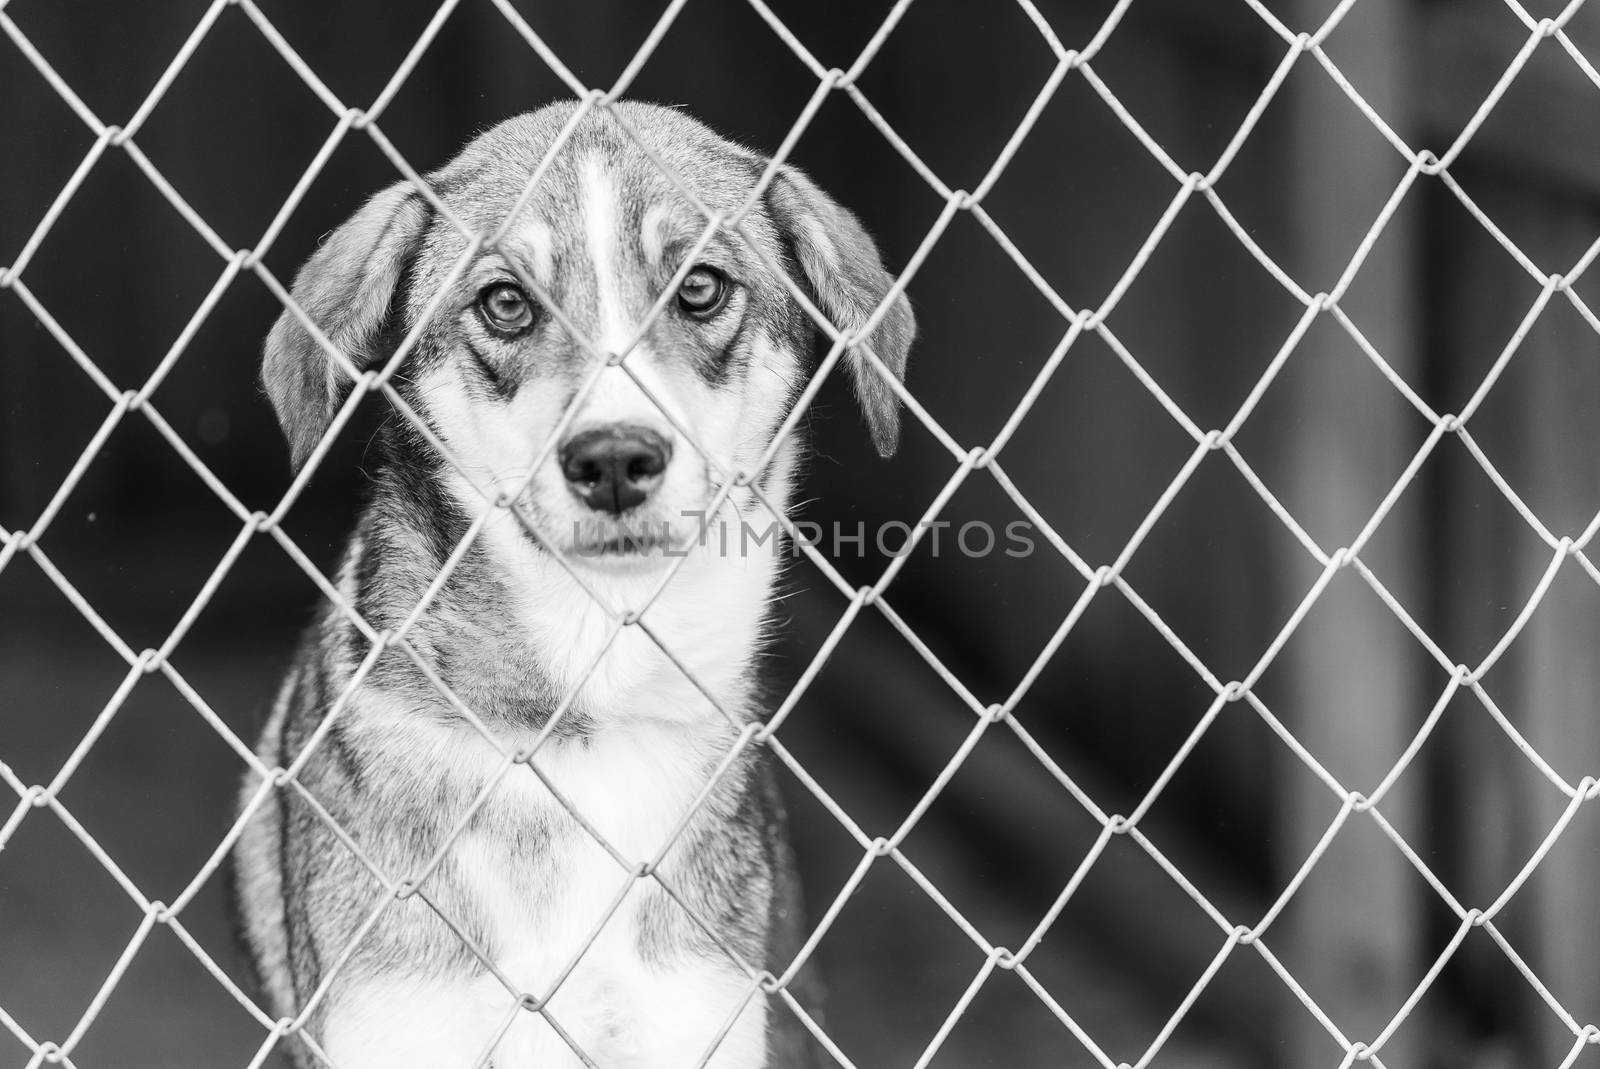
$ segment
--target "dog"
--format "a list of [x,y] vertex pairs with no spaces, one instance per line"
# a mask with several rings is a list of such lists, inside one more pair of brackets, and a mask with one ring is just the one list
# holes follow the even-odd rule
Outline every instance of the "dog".
[[[848,338],[860,333],[886,369],[902,377],[916,322],[903,295],[884,305],[894,283],[864,226],[793,165],[779,165],[736,229],[721,228],[690,261],[712,212],[737,213],[771,163],[673,108],[625,102],[575,115],[576,104],[551,105],[487,129],[427,181],[445,212],[405,181],[376,194],[312,253],[292,284],[294,302],[358,370],[384,367],[405,338],[413,341],[391,381],[428,430],[389,410],[375,436],[367,496],[332,582],[344,601],[377,633],[401,627],[471,530],[466,550],[404,635],[411,650],[376,646],[333,600],[306,631],[257,744],[266,768],[287,768],[310,747],[293,785],[280,783],[246,821],[232,859],[242,940],[274,1017],[303,1018],[303,1042],[284,1041],[296,1065],[364,1069],[556,1069],[583,1064],[610,1069],[799,1069],[818,1052],[803,1022],[757,980],[790,969],[806,935],[785,815],[767,748],[734,742],[764,715],[760,664],[783,555],[773,541],[705,538],[707,506],[725,490],[728,515],[764,518],[787,507],[802,448],[795,432],[755,471],[806,382],[824,338],[796,290]],[[266,340],[261,375],[298,469],[316,449],[352,383],[298,316],[285,309]],[[898,443],[897,393],[854,346],[844,359],[876,447],[887,458]],[[565,126],[576,123],[500,241],[451,274],[470,245],[455,220],[483,235],[501,227]],[[617,628],[590,592],[638,618]],[[788,987],[804,1005],[814,996],[804,969]],[[620,366],[617,361],[655,304],[661,308]],[[263,788],[251,774],[241,794],[247,805]]]

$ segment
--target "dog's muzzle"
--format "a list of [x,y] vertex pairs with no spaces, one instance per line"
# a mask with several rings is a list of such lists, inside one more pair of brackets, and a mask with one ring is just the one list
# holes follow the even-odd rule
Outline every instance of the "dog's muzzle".
[[561,470],[571,490],[588,508],[618,516],[644,502],[660,484],[671,456],[671,444],[655,431],[638,425],[618,424],[579,432],[561,445],[559,452]]

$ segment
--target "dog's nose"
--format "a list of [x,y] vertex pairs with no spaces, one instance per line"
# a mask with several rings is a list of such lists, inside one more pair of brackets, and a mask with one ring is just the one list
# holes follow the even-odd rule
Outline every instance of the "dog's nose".
[[561,446],[559,456],[562,472],[575,494],[591,509],[619,514],[643,502],[660,483],[671,455],[671,445],[659,434],[647,428],[633,425],[615,425],[578,433]]

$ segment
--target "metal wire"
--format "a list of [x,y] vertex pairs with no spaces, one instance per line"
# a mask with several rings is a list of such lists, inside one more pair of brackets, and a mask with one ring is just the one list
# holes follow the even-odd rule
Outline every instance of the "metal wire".
[[[1093,67],[1132,3],[1122,0],[1081,48],[1067,48],[1030,0],[1016,0],[1056,63],[1022,119],[973,191],[952,188],[900,137],[859,84],[914,0],[898,0],[848,69],[826,68],[762,0],[747,3],[812,74],[818,86],[744,208],[725,216],[710,212],[642,141],[661,172],[706,216],[701,247],[721,229],[745,237],[743,218],[827,98],[844,94],[943,202],[943,208],[868,324],[847,336],[789,282],[793,294],[831,344],[812,381],[751,472],[703,449],[691,426],[675,426],[715,471],[722,487],[707,512],[715,513],[735,487],[747,488],[840,595],[843,615],[768,724],[745,725],[721,709],[737,731],[730,749],[674,830],[674,840],[742,751],[763,745],[857,842],[861,861],[779,975],[744,960],[656,867],[672,840],[653,858],[629,858],[602,837],[540,768],[540,750],[572,705],[569,693],[531,746],[510,748],[437,674],[407,637],[497,508],[537,533],[537,522],[515,505],[521,491],[489,492],[439,440],[389,383],[420,333],[414,329],[383,368],[358,373],[263,264],[263,257],[340,143],[363,132],[468,243],[428,312],[478,251],[496,245],[584,114],[604,110],[638,141],[614,107],[687,3],[670,2],[618,80],[606,90],[583,84],[507,0],[492,5],[580,102],[503,224],[487,234],[465,228],[383,133],[381,118],[457,5],[446,0],[368,108],[351,107],[325,84],[252,0],[214,0],[133,115],[121,126],[103,122],[22,31],[0,2],[0,30],[94,136],[94,142],[0,279],[107,399],[107,416],[33,524],[0,532],[0,570],[26,554],[128,665],[125,678],[50,783],[28,785],[0,762],[0,779],[18,800],[0,827],[0,849],[36,810],[47,810],[75,836],[140,909],[143,920],[75,1026],[59,1040],[34,1037],[0,1007],[0,1024],[32,1052],[28,1066],[71,1065],[73,1052],[156,925],[167,926],[264,1032],[252,1068],[287,1041],[327,1058],[305,1024],[365,935],[394,901],[414,896],[434,910],[507,993],[509,1012],[500,1033],[522,1012],[536,1012],[591,1065],[547,1007],[637,881],[651,881],[676,902],[749,979],[749,993],[795,1014],[841,1067],[854,1064],[787,989],[871,870],[886,860],[904,872],[980,951],[984,962],[914,1064],[927,1066],[996,971],[1012,971],[1104,1069],[1121,1069],[1032,973],[1030,959],[1114,836],[1135,842],[1217,927],[1216,955],[1135,1064],[1148,1066],[1231,955],[1255,952],[1345,1053],[1341,1068],[1364,1062],[1383,1067],[1383,1051],[1472,929],[1482,927],[1572,1036],[1564,1069],[1600,1040],[1600,1028],[1568,1011],[1496,926],[1496,920],[1585,804],[1600,796],[1600,779],[1565,780],[1516,729],[1484,688],[1483,677],[1521,632],[1559,574],[1574,567],[1600,584],[1590,550],[1600,516],[1574,535],[1548,529],[1479,448],[1467,427],[1541,312],[1559,296],[1600,333],[1600,319],[1573,287],[1600,254],[1598,240],[1564,273],[1548,273],[1533,262],[1458,185],[1449,169],[1537,51],[1562,52],[1599,88],[1600,74],[1564,30],[1586,0],[1572,0],[1556,18],[1535,19],[1517,0],[1503,0],[1527,34],[1522,46],[1457,137],[1440,153],[1409,145],[1346,77],[1322,46],[1358,1],[1343,0],[1320,25],[1296,32],[1257,0],[1242,0],[1282,44],[1283,57],[1221,154],[1204,170],[1185,169],[1140,123]],[[803,416],[821,382],[851,348],[859,352],[951,456],[953,472],[914,530],[918,539],[963,482],[986,472],[1084,581],[1084,589],[1013,692],[991,704],[974,695],[904,621],[888,600],[903,554],[871,586],[854,588],[761,492],[756,480]],[[154,395],[225,292],[244,274],[258,276],[355,386],[295,482],[271,513],[248,511],[161,416]],[[379,393],[483,496],[481,508],[437,577],[409,615],[391,631],[375,632],[279,526],[357,406]],[[133,417],[145,419],[237,518],[240,531],[196,598],[160,647],[135,651],[53,564],[40,542],[112,432]],[[112,149],[124,153],[222,261],[218,279],[154,371],[136,387],[118,386],[52,315],[25,281],[33,256],[87,178]],[[1427,179],[1448,190],[1541,288],[1525,318],[1460,413],[1436,413],[1350,319],[1339,304],[1400,205]],[[247,821],[280,790],[297,793],[382,886],[361,929],[294,1019],[272,1020],[183,927],[181,915],[233,846]],[[231,248],[139,148],[136,136],[208,34],[224,18],[252,26],[327,108],[333,124],[320,150],[253,248]],[[963,445],[889,373],[864,342],[960,211],[971,215],[1063,319],[1064,334],[999,432],[987,444]],[[416,873],[381,872],[296,777],[386,650],[399,650],[502,758],[498,772],[458,818],[436,855]],[[248,544],[263,536],[279,545],[369,644],[359,666],[321,725],[287,767],[267,767],[209,706],[171,662],[173,652]],[[171,904],[149,900],[59,798],[140,677],[163,674],[260,780],[244,812]],[[1350,545],[1321,547],[1269,490],[1233,441],[1317,319],[1335,323],[1432,430]],[[521,991],[427,894],[429,877],[507,776],[535,776],[615,862],[618,891],[602,919],[547,991]],[[1062,362],[1089,332],[1100,337],[1194,445],[1185,463],[1114,558],[1098,566],[1074,550],[1006,476],[1000,456]],[[1099,306],[1076,309],[1056,291],[984,208],[984,202],[1062,84],[1076,76],[1171,177],[1173,198]],[[973,714],[967,737],[905,820],[887,836],[872,835],[818,782],[779,737],[784,720],[859,616],[876,609]],[[1054,761],[1014,711],[1093,601],[1121,597],[1168,643],[1213,693],[1212,702],[1141,801],[1127,814],[1108,813]],[[1208,453],[1223,453],[1321,571],[1245,677],[1227,682],[1210,670],[1123,576],[1126,566]],[[1207,203],[1234,238],[1305,311],[1236,412],[1222,428],[1206,430],[1189,418],[1106,323],[1186,204]],[[1293,68],[1319,67],[1407,167],[1331,291],[1310,293],[1252,239],[1218,193],[1218,184]],[[1338,802],[1338,813],[1277,899],[1258,918],[1231,917],[1214,905],[1141,829],[1143,818],[1227,706],[1242,702]],[[1012,733],[1101,829],[1095,842],[1037,925],[1016,949],[994,944],[902,851],[900,846],[985,734]],[[1274,923],[1347,822],[1372,820],[1457,919],[1456,933],[1383,1030],[1365,1040],[1349,1037],[1270,949]],[[1361,559],[1401,494],[1447,435],[1456,437],[1551,554],[1548,566],[1512,625],[1477,666],[1458,663],[1423,629]],[[1396,763],[1369,792],[1341,781],[1275,715],[1253,688],[1337,574],[1348,569],[1361,578],[1436,661],[1445,678],[1438,700]],[[1498,898],[1480,907],[1460,902],[1384,815],[1381,803],[1460,693],[1471,693],[1564,804],[1560,818]],[[601,605],[611,626],[590,670],[625,628],[638,627],[713,705],[717,700],[647,622],[648,609],[677,572],[675,565],[638,605]],[[586,391],[610,362],[620,365],[646,393],[627,356],[598,351],[531,278],[521,278],[586,350],[594,366]],[[635,345],[666,305],[664,296],[634,334]],[[588,590],[582,569],[561,561],[576,583]],[[477,1064],[485,1064],[498,1035],[487,1035]],[[540,453],[554,449],[574,405]]]

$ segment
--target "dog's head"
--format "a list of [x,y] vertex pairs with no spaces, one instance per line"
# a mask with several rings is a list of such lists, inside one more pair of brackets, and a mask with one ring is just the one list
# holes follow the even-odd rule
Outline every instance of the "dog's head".
[[[744,205],[768,162],[671,108],[622,103],[619,112],[650,152],[603,111],[585,115],[496,249],[481,250],[452,283],[447,281],[468,240],[407,182],[380,192],[325,241],[297,275],[292,297],[357,368],[382,367],[413,329],[418,340],[393,381],[477,485],[494,493],[528,486],[520,500],[543,537],[559,550],[601,547],[612,560],[694,536],[725,472],[751,471],[805,384],[814,356],[816,326],[771,265],[777,266],[846,335],[864,327],[893,284],[870,237],[854,217],[794,167],[782,166],[738,232],[717,232],[672,286],[706,227],[706,219],[650,159],[653,153],[711,210],[732,213]],[[428,180],[440,200],[465,225],[486,236],[499,229],[572,113],[569,103],[512,119],[484,133]],[[313,451],[352,384],[296,316],[285,311],[267,339],[262,377],[299,467]],[[858,351],[848,361],[872,438],[885,457],[897,446],[899,414],[896,394]],[[908,301],[900,297],[881,316],[867,343],[885,366],[902,376],[915,325]],[[790,460],[787,446],[755,482],[782,506]],[[471,512],[484,505],[450,464],[431,463]],[[421,437],[400,433],[395,447],[426,450]],[[753,503],[743,487],[731,499],[743,512]],[[652,307],[665,297],[661,313],[640,333]],[[625,367],[605,359],[627,351]],[[533,296],[542,288],[555,310]]]

